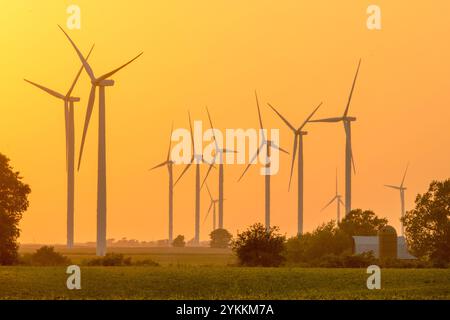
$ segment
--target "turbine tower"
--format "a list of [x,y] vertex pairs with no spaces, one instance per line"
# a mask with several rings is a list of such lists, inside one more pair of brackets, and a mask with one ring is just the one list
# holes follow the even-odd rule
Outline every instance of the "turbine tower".
[[171,244],[173,240],[173,166],[174,162],[171,159],[171,140],[173,129],[173,125],[172,123],[171,133],[169,141],[169,146],[166,160],[150,169],[151,170],[165,166],[166,166],[168,170],[169,182],[169,195],[168,202],[169,200],[168,209],[168,215],[169,213],[168,220],[169,221],[168,236],[169,244]]
[[219,203],[219,199],[215,199],[213,198],[211,193],[207,184],[206,183],[206,187],[210,198],[210,205],[208,209],[207,214],[205,217],[204,222],[205,222],[211,211],[212,208],[213,210],[213,227],[212,231],[216,230],[216,204]]
[[266,230],[270,230],[270,184],[271,180],[270,169],[271,166],[270,161],[271,149],[273,148],[281,151],[287,154],[289,154],[287,151],[278,146],[272,141],[266,139],[264,132],[264,128],[261,115],[258,97],[255,90],[255,95],[259,121],[261,136],[262,141],[256,152],[242,174],[238,180],[238,182],[242,179],[250,167],[252,163],[256,160],[260,153],[264,149],[266,159],[265,164],[266,169],[265,172],[265,224]]
[[297,212],[298,222],[298,235],[303,235],[303,218],[304,214],[303,210],[304,202],[304,186],[303,182],[304,178],[303,145],[303,136],[309,132],[302,130],[307,123],[320,107],[323,103],[320,103],[300,126],[296,128],[280,113],[270,104],[268,104],[271,109],[277,114],[286,125],[290,128],[294,135],[293,151],[288,190],[290,190],[291,183],[296,156],[298,150],[298,177],[297,175],[298,183],[298,208]]
[[338,224],[340,221],[341,220],[340,215],[340,206],[341,204],[344,205],[344,203],[342,200],[342,196],[339,194],[338,189],[338,178],[337,169],[336,171],[336,187],[335,196],[320,210],[322,211],[326,209],[329,206],[335,201],[336,201],[337,207],[337,218],[336,223]]
[[105,114],[106,110],[105,95],[105,87],[114,85],[114,80],[108,79],[113,75],[131,63],[143,54],[142,52],[131,60],[119,67],[99,77],[95,77],[92,69],[75,44],[66,32],[59,25],[59,27],[72,45],[76,52],[91,80],[91,87],[84,125],[78,164],[79,171],[81,162],[85,140],[90,119],[94,105],[97,86],[99,89],[99,116],[98,139],[98,171],[97,194],[97,248],[96,252],[97,256],[104,256],[106,253],[106,228],[107,206],[106,183],[106,118]]
[[359,61],[357,69],[353,82],[346,107],[342,116],[338,117],[321,119],[315,120],[310,120],[310,122],[329,122],[327,123],[341,122],[342,121],[344,128],[346,136],[345,159],[345,213],[346,215],[350,212],[352,207],[351,202],[352,198],[351,194],[352,190],[351,191],[352,168],[353,166],[353,172],[356,173],[353,155],[352,151],[351,134],[351,123],[356,120],[356,118],[348,115],[348,113],[353,93],[355,86],[361,63],[361,59]]
[[[65,130],[66,146],[66,162],[67,184],[67,248],[73,248],[74,242],[74,190],[75,186],[74,175],[75,149],[74,126],[74,103],[80,101],[80,98],[71,96],[73,90],[83,69],[83,65],[76,75],[69,89],[65,95],[28,80],[24,79],[27,82],[34,86],[63,101],[64,103]],[[93,45],[86,58],[88,59],[94,46]]]
[[218,187],[219,193],[218,204],[219,210],[218,229],[224,229],[223,223],[224,209],[224,158],[223,160],[224,153],[236,153],[236,151],[227,149],[222,146],[219,146],[214,132],[214,128],[208,108],[206,108],[207,113],[211,129],[213,130],[213,137],[215,145],[215,153],[212,164],[209,166],[208,171],[202,185],[203,186],[210,171],[213,167],[218,158],[219,166],[219,176]]
[[194,244],[199,244],[200,240],[200,191],[201,187],[200,182],[200,165],[204,160],[202,153],[197,153],[195,146],[194,137],[190,112],[188,112],[190,131],[191,137],[191,141],[193,148],[193,154],[190,161],[186,166],[174,184],[176,185],[191,166],[194,161],[195,163],[196,172],[195,191],[195,227]]
[[[403,218],[405,214],[405,191],[408,188],[404,187],[404,183],[406,176],[408,170],[409,164],[408,164],[405,170],[400,186],[389,185],[385,185],[386,187],[394,189],[399,190],[400,194],[401,212],[401,218]],[[404,236],[404,227],[402,219],[401,222],[401,235]]]

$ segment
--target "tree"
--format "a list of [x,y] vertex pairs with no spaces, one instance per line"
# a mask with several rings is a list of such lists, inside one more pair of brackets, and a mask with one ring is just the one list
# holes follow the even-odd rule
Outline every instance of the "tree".
[[339,224],[339,228],[343,231],[350,236],[376,236],[379,229],[387,225],[388,221],[386,218],[379,218],[373,211],[369,210],[354,209],[347,214],[341,221]]
[[58,252],[54,252],[54,247],[44,246],[40,248],[35,252],[28,257],[24,257],[25,261],[29,260],[30,265],[43,266],[52,266],[67,265],[71,263],[70,259]]
[[182,235],[179,235],[173,240],[172,245],[174,247],[185,247],[186,243],[184,239],[186,238]]
[[427,192],[421,195],[417,195],[415,202],[415,208],[407,212],[402,220],[405,228],[405,233],[408,245],[414,255],[434,261],[446,263],[450,262],[450,179],[443,181],[432,181]]
[[226,229],[216,229],[210,233],[210,239],[211,237],[210,246],[212,248],[227,248],[229,247],[232,236]]
[[17,240],[20,235],[20,230],[18,226],[23,214],[29,206],[28,195],[31,191],[29,186],[22,182],[22,178],[18,172],[14,171],[7,157],[0,153],[0,265],[9,265],[18,262],[18,247]]
[[263,267],[277,266],[281,265],[285,259],[282,254],[283,253],[286,237],[279,234],[279,227],[271,227],[268,231],[262,224],[258,223],[251,226],[245,231],[238,234],[236,239],[232,241],[232,247],[238,258],[241,265],[250,266],[265,266]]

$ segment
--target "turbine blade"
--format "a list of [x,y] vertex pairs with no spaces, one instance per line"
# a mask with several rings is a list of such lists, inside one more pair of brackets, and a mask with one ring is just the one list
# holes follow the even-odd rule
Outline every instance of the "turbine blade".
[[208,217],[214,203],[212,201],[211,203],[208,210],[203,222],[203,225],[206,221],[207,217]]
[[258,113],[259,122],[260,126],[260,129],[263,129],[264,128],[263,125],[260,109],[258,96],[256,90],[255,91],[255,95],[257,107]]
[[356,82],[360,67],[361,63],[361,59],[360,59],[358,64],[357,71],[356,71],[352,86],[349,96],[346,108],[343,116],[345,117],[347,116],[351,101],[352,97]]
[[81,161],[83,153],[86,136],[88,128],[94,105],[95,99],[96,90],[96,86],[92,84],[91,88],[88,104],[86,112],[85,121],[82,138],[79,157],[78,166],[78,170],[80,169]]
[[170,160],[171,145],[172,139],[171,141],[173,131],[173,127],[174,125],[172,121],[172,123],[170,137],[169,141],[169,145],[167,157],[167,161],[168,163],[171,159]]
[[390,185],[383,185],[386,187],[392,188],[398,190],[402,189],[401,188],[401,187]]
[[203,181],[201,185],[201,189],[200,187],[201,190],[206,181],[212,168],[214,167],[214,163],[211,163],[208,168],[207,172]]
[[206,108],[207,114],[211,129],[212,129],[214,142],[215,142],[216,150],[216,152],[219,148],[215,134],[214,127],[212,123],[211,117],[207,106]]
[[69,36],[59,24],[58,26],[61,30],[66,36],[69,41],[72,45],[76,52],[91,80],[92,81],[96,81],[96,79],[91,67],[90,66],[87,62],[85,58],[83,56],[81,52]]
[[338,194],[338,171],[336,167],[336,197]]
[[338,122],[343,120],[343,117],[333,117],[329,118],[327,118],[312,120],[307,121],[309,122]]
[[211,193],[207,184],[206,183],[206,188],[208,193],[211,200],[212,202],[213,200],[213,198]]
[[321,210],[321,212],[324,210],[334,202],[337,198],[337,196],[333,197]]
[[23,80],[31,84],[57,98],[65,100],[65,96],[55,91],[38,84],[33,82],[26,79]]
[[321,106],[323,103],[321,102],[313,111],[307,118],[304,122],[299,128],[298,131],[301,131],[303,128],[309,121]]
[[98,81],[101,81],[107,79],[125,67],[134,61],[138,58],[144,53],[142,52],[135,57],[126,63],[115,69],[110,72],[109,72],[105,74],[100,77],[99,77]]
[[345,206],[344,202],[339,198],[339,202],[344,206]]
[[188,111],[189,124],[190,128],[191,137],[191,141],[194,154],[195,154],[196,150],[195,149],[194,137],[193,132],[192,124],[190,112]]
[[255,161],[259,154],[262,148],[263,146],[264,148],[265,143],[263,143],[257,150],[255,154],[251,159],[251,160],[238,180],[238,183],[241,180],[252,164]]
[[186,165],[186,166],[174,184],[175,187],[176,185],[183,176],[185,174],[192,164],[194,159],[192,158],[190,163]]
[[273,142],[271,142],[271,147],[272,147],[287,154],[288,154],[290,153],[286,150],[280,147]]
[[268,104],[268,105],[281,119],[294,133],[297,131],[291,123],[280,113],[269,103]]
[[[70,97],[73,90],[84,68],[84,66],[82,65],[77,74],[69,90],[66,95],[66,98],[68,98]],[[87,56],[86,57],[86,61],[88,60],[91,53],[95,45],[93,44]]]
[[290,173],[288,189],[289,192],[290,190],[291,182],[292,178],[294,165],[295,161],[297,148],[298,140],[298,134],[295,134],[293,149],[292,159]]
[[356,171],[354,158],[353,153],[351,139],[351,135],[349,138],[349,130],[348,125],[347,127],[345,120],[343,124],[346,136],[346,138],[350,139],[349,147],[350,151],[351,162],[353,170],[353,173],[356,174]]
[[409,166],[409,163],[408,163],[404,173],[402,181],[400,187],[404,187],[403,186],[406,176]]
[[149,169],[150,171],[155,169],[158,168],[162,167],[168,164],[169,162],[167,161],[165,161]]

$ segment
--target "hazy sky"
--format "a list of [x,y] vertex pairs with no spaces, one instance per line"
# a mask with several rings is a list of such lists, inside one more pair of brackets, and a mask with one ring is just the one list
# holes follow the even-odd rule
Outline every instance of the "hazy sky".
[[[107,89],[108,238],[125,237],[151,241],[167,237],[167,173],[165,169],[149,172],[149,168],[165,159],[171,121],[178,127],[188,127],[187,110],[191,111],[193,119],[206,121],[205,105],[209,107],[217,128],[256,128],[258,124],[253,91],[258,90],[261,99],[263,119],[268,128],[280,128],[282,147],[292,150],[292,134],[265,105],[271,102],[297,126],[321,100],[324,104],[316,117],[338,116],[343,112],[358,59],[363,59],[350,113],[358,118],[352,128],[357,173],[353,180],[353,207],[370,209],[387,218],[399,230],[400,195],[382,184],[399,184],[407,161],[411,163],[407,179],[406,208],[411,209],[417,193],[424,192],[432,179],[446,179],[450,170],[449,134],[450,104],[450,46],[448,41],[450,2],[445,0],[426,1],[324,1],[205,0],[139,1],[49,1],[15,0],[2,3],[0,25],[2,56],[0,119],[0,152],[5,153],[31,186],[30,207],[23,217],[21,242],[64,243],[66,238],[66,186],[64,120],[61,102],[26,84],[24,77],[63,92],[67,90],[81,63],[56,24],[66,25],[66,8],[73,2],[81,7],[81,29],[68,31],[84,53],[96,42],[90,63],[97,75],[107,72],[144,50],[144,56],[113,77],[117,85]],[[344,192],[344,130],[341,124],[310,124],[304,141],[305,173],[305,228],[307,232],[321,223],[335,218],[335,207],[319,212],[334,194],[335,169],[339,168],[340,188]],[[228,165],[225,169],[225,227],[234,233],[257,221],[264,222],[264,179],[254,167],[240,184],[236,182],[244,165]],[[96,105],[89,130],[81,170],[76,175],[75,242],[95,240],[96,223],[97,135],[98,110]],[[296,185],[287,193],[290,157],[282,154],[280,173],[272,179],[272,223],[290,236],[296,232]],[[174,234],[184,234],[189,240],[194,234],[194,173],[192,169],[175,189]],[[90,83],[84,72],[74,93],[83,99],[76,106],[76,149],[78,154]],[[366,26],[366,9],[371,4],[380,5],[382,12],[382,31],[369,31]],[[207,193],[202,192],[202,222],[209,204]],[[201,228],[201,238],[205,240],[212,226],[209,220]],[[208,182],[212,190],[217,195],[217,175],[215,171]],[[184,167],[175,167],[176,178]]]

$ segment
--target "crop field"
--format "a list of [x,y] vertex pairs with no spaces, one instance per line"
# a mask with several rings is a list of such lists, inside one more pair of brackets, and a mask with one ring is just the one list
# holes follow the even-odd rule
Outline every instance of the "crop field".
[[[368,290],[366,286],[367,274],[365,269],[292,268],[288,267],[272,268],[247,268],[234,266],[236,261],[230,250],[203,248],[114,248],[109,251],[131,256],[134,261],[149,258],[160,263],[160,267],[136,266],[108,267],[90,267],[81,265],[81,290],[67,290],[66,285],[67,276],[65,267],[40,267],[26,266],[0,267],[0,299],[450,299],[450,269],[382,269],[381,278],[382,286],[381,290]],[[94,257],[94,248],[79,248],[69,252],[61,248],[57,249],[70,257],[75,264]],[[33,252],[33,248],[22,248],[21,252]]]

